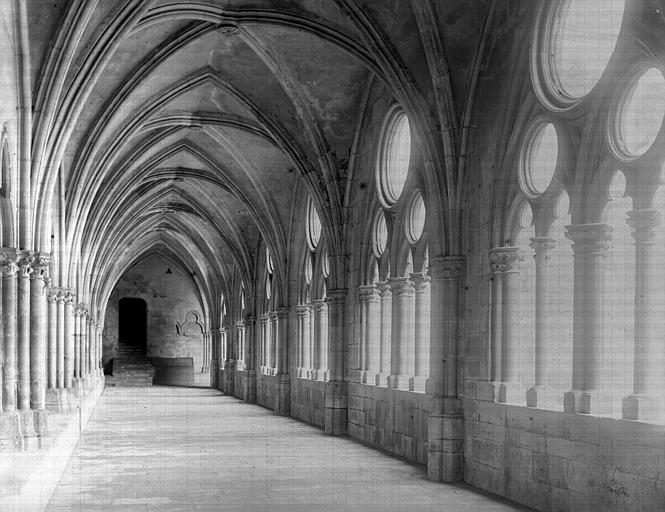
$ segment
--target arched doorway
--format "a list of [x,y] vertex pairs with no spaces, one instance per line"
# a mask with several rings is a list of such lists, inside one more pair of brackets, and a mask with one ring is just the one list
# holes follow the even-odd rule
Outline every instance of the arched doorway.
[[143,299],[135,298],[122,298],[119,302],[119,344],[127,346],[131,346],[141,350],[145,355],[147,343],[147,308],[146,303]]

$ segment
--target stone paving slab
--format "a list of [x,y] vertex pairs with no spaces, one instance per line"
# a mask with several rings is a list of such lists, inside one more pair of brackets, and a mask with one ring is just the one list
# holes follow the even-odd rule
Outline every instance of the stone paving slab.
[[525,510],[463,486],[432,483],[426,480],[424,469],[354,442],[349,438],[332,437],[313,427],[292,419],[273,415],[269,410],[244,403],[211,389],[157,387],[107,388],[82,435],[47,509],[51,511],[206,511],[210,510],[310,512],[319,511],[466,511],[471,512]]

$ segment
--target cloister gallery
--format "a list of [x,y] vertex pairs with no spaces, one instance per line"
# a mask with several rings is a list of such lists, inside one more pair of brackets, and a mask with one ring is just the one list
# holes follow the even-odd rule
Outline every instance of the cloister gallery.
[[0,219],[1,309],[0,510],[487,510],[665,511],[665,75],[665,1],[654,0],[0,0]]

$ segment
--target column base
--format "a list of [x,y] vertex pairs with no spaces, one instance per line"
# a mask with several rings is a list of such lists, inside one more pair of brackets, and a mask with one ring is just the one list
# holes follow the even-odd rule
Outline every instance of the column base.
[[428,421],[427,462],[427,476],[428,480],[440,482],[458,482],[463,480],[464,472],[463,445],[463,417],[459,415],[435,414],[430,414]]
[[348,397],[348,383],[341,381],[330,381],[326,383],[325,391],[324,430],[327,434],[335,435],[345,435],[347,431]]
[[498,402],[520,405],[525,405],[525,389],[523,385],[513,382],[501,382],[499,388],[499,393]]
[[290,375],[285,373],[277,374],[278,382],[278,391],[274,410],[275,414],[282,416],[290,416],[290,402],[291,384]]
[[384,372],[380,372],[375,375],[374,381],[376,386],[383,387],[390,387],[389,382],[389,374]]
[[526,393],[526,402],[528,407],[534,407],[546,409],[554,409],[560,406],[560,394],[553,389],[547,386],[535,386],[528,389]]
[[599,393],[594,390],[570,390],[564,394],[564,413],[598,414],[607,412],[606,408],[604,408]]
[[405,375],[390,375],[388,378],[389,387],[393,389],[403,390],[408,391],[410,388],[410,378]]
[[630,420],[642,420],[646,421],[661,420],[665,415],[665,408],[663,404],[663,397],[648,396],[643,394],[633,394],[623,398],[622,403],[622,418]]
[[251,404],[256,403],[256,371],[252,369],[246,371],[244,377],[245,381],[244,388],[244,396],[243,398],[245,402]]
[[313,379],[319,381],[324,382],[328,382],[330,374],[329,370],[316,369],[318,370],[313,370],[314,374],[314,375]]
[[425,387],[427,378],[422,376],[414,376],[409,379],[409,390],[414,392],[423,393],[425,392]]
[[219,383],[219,364],[217,361],[213,361],[211,365],[210,380],[210,385],[211,389],[218,389]]

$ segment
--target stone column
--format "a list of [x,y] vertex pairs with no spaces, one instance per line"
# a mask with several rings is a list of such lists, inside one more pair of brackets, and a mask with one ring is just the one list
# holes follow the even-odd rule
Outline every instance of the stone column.
[[605,285],[604,266],[611,244],[611,228],[605,224],[583,224],[567,226],[566,236],[573,241],[574,263],[573,366],[573,388],[564,394],[564,411],[568,413],[579,413],[594,414],[605,411],[600,402],[599,386],[600,382],[600,361],[606,317],[605,300]]
[[256,317],[248,314],[245,318],[245,337],[246,347],[245,370],[245,378],[244,399],[245,403],[256,403],[256,367],[255,363],[256,355]]
[[463,418],[458,393],[458,367],[460,290],[464,258],[460,256],[439,256],[431,259],[429,271],[431,279],[431,313],[430,376],[426,383],[426,393],[431,396],[431,410],[428,421],[428,461],[427,465],[428,479],[436,481],[460,481],[463,477]]
[[33,258],[30,276],[30,398],[31,408],[38,410],[44,409],[46,404],[47,374],[47,352],[46,309],[46,293],[44,280],[51,258],[45,254],[36,253]]
[[269,335],[268,340],[269,344],[268,357],[269,355],[268,365],[271,375],[276,375],[278,363],[277,359],[278,355],[277,350],[277,337],[279,336],[278,327],[278,317],[276,311],[269,313],[270,321],[268,325],[269,329],[268,328]]
[[496,258],[501,260],[502,284],[501,289],[502,293],[501,308],[503,315],[501,322],[503,329],[501,337],[501,366],[502,370],[498,401],[502,402],[522,404],[525,402],[525,388],[519,381],[520,362],[518,357],[520,344],[520,315],[519,292],[520,286],[519,267],[524,258],[523,251],[518,247],[503,247],[500,252],[496,252]]
[[87,353],[86,353],[87,375],[92,376],[94,371],[95,347],[95,327],[96,321],[94,317],[91,313],[88,319],[88,332],[86,348]]
[[325,432],[334,435],[342,435],[347,433],[348,395],[346,378],[345,329],[345,304],[347,293],[347,289],[334,289],[327,292],[326,306],[323,310],[324,325],[328,326],[324,338],[326,351],[328,358],[322,362],[327,371],[324,377],[326,381],[324,423]]
[[503,346],[503,309],[504,305],[503,298],[503,275],[506,265],[506,253],[503,247],[499,247],[490,250],[489,257],[491,277],[491,301],[490,324],[490,379],[493,388],[492,395],[498,399],[500,385],[503,380],[502,358]]
[[663,271],[662,246],[657,243],[657,237],[662,239],[661,215],[656,209],[643,209],[628,212],[628,223],[633,229],[633,235],[636,241],[635,282],[634,370],[632,393],[623,399],[622,408],[623,418],[634,420],[653,420],[660,419],[665,411],[665,389],[663,389],[663,379],[665,375],[665,348],[662,343],[665,330],[664,308],[665,298],[661,276]]
[[58,360],[57,345],[58,322],[57,303],[57,290],[53,287],[49,285],[47,299],[48,315],[48,389],[57,389],[57,364]]
[[245,325],[243,320],[235,322],[237,334],[238,346],[237,362],[236,369],[240,370],[244,370],[245,357]]
[[210,383],[211,389],[219,389],[219,370],[220,366],[219,362],[221,357],[221,334],[219,328],[212,328],[210,333],[211,339],[211,362]]
[[550,386],[549,371],[553,355],[552,340],[548,339],[549,330],[548,323],[547,299],[549,295],[549,281],[548,268],[551,252],[555,247],[555,240],[548,237],[536,237],[531,239],[530,247],[534,249],[535,273],[535,341],[534,345],[535,359],[535,377],[534,386],[527,390],[527,407],[554,408],[557,403],[557,396]]
[[391,287],[388,282],[381,282],[377,284],[381,299],[380,328],[380,367],[375,380],[376,386],[388,387],[389,384],[388,379],[391,369],[391,348],[393,315],[392,310],[392,296]]
[[276,331],[274,334],[274,352],[276,357],[275,364],[275,373],[278,377],[278,393],[275,405],[275,413],[286,416],[290,415],[290,394],[291,388],[290,384],[289,363],[289,318],[290,310],[287,306],[276,310]]
[[18,409],[27,411],[30,407],[30,344],[31,340],[30,333],[30,275],[34,258],[26,253],[24,253],[18,263],[17,288],[17,338],[18,348],[17,352],[18,358]]
[[8,412],[15,411],[17,407],[17,375],[16,346],[17,310],[17,264],[19,257],[18,251],[10,249],[0,249],[2,277],[2,308],[3,354],[4,358],[3,365],[2,399],[3,411]]
[[225,326],[225,353],[226,357],[224,364],[223,392],[228,395],[233,395],[234,391],[235,377],[234,373],[235,367],[235,357],[233,345],[234,339],[234,331],[232,322],[228,322]]
[[89,315],[88,311],[83,304],[82,307],[82,312],[80,318],[80,332],[79,347],[80,369],[80,378],[87,378],[86,358],[87,352],[87,340],[88,342],[87,330]]
[[376,286],[372,284],[359,287],[359,301],[364,314],[361,329],[364,332],[362,338],[365,346],[364,357],[364,366],[362,367],[361,382],[376,385],[376,376],[380,369],[380,295]]
[[430,280],[429,276],[419,273],[414,273],[410,276],[415,288],[415,311],[414,318],[415,324],[414,377],[411,379],[409,387],[412,391],[425,393],[425,384],[429,374],[430,332]]
[[264,374],[266,372],[268,356],[267,352],[268,352],[269,321],[269,317],[266,313],[260,316],[261,326],[261,350],[260,357],[261,369]]
[[312,302],[314,314],[315,333],[313,343],[313,368],[312,375],[315,380],[325,381],[327,377],[327,365],[325,362],[327,359],[327,354],[324,355],[324,348],[326,344],[324,340],[327,336],[328,329],[327,314],[327,306],[324,299],[317,299]]
[[65,304],[66,290],[57,287],[55,295],[57,312],[57,327],[56,350],[56,384],[58,389],[64,389],[65,359]]
[[80,378],[81,374],[80,364],[81,364],[80,354],[81,324],[81,317],[82,311],[81,304],[75,304],[74,307],[74,321],[73,326],[74,348],[74,352],[73,356],[74,362],[74,379]]
[[392,291],[393,321],[391,348],[391,367],[390,386],[396,389],[409,390],[409,384],[414,375],[414,338],[415,330],[414,326],[415,308],[415,289],[413,281],[406,277],[396,277],[389,279]]
[[309,341],[311,328],[310,325],[310,308],[306,305],[298,305],[296,309],[298,321],[299,343],[299,360],[298,377],[303,378],[308,378],[310,366],[310,339]]
[[64,299],[64,387],[67,389],[72,389],[75,370],[75,313],[74,300],[75,296],[72,290],[65,290]]

